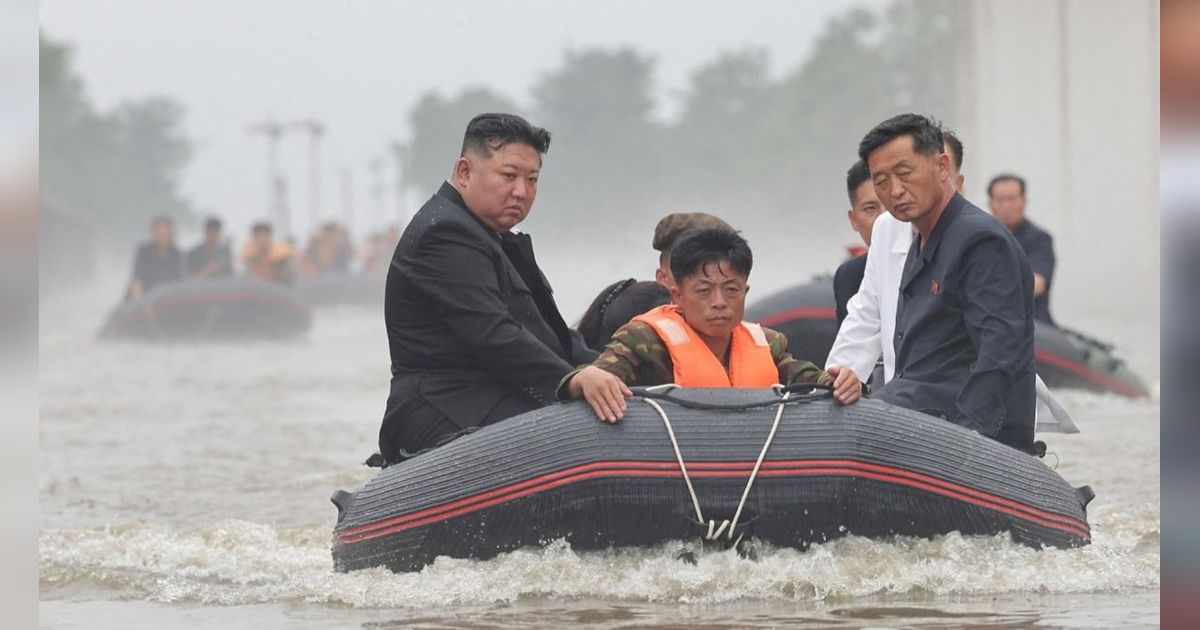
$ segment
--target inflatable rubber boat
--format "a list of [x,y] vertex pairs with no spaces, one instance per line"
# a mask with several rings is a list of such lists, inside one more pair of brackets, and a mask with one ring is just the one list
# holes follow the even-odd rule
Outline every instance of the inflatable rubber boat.
[[[1065,388],[1115,393],[1131,397],[1142,397],[1150,395],[1145,382],[1114,354],[1112,346],[1069,329],[1035,322],[1035,352],[1036,370],[1047,386],[1053,389]],[[812,281],[769,295],[747,307],[745,318],[783,333],[788,339],[792,355],[812,361],[822,367],[836,338],[838,328],[831,276],[817,276]]]
[[213,279],[188,279],[156,286],[140,299],[124,303],[113,312],[100,332],[101,338],[131,338],[160,341],[265,338],[273,339],[295,337],[307,332],[311,324],[311,312],[308,306],[299,301],[295,292],[284,286],[251,278],[217,278]]
[[484,428],[388,468],[354,492],[336,491],[331,499],[339,511],[331,549],[336,570],[347,571],[382,566],[397,571],[417,571],[441,556],[486,559],[507,551],[562,539],[579,551],[700,539],[735,545],[744,540],[761,540],[776,546],[800,548],[850,534],[880,539],[898,536],[930,537],[956,531],[969,535],[1008,534],[1031,546],[1074,547],[1091,542],[1085,507],[1093,495],[1089,487],[1074,488],[1040,460],[942,420],[868,399],[846,407],[833,403],[826,389],[792,392],[782,389],[681,389],[669,387],[636,390],[624,419],[615,425],[602,424],[582,401],[553,405]]
[[315,307],[332,306],[364,306],[381,307],[383,303],[385,284],[385,279],[382,275],[336,272],[327,272],[310,277],[298,279],[296,287],[301,299],[304,303]]

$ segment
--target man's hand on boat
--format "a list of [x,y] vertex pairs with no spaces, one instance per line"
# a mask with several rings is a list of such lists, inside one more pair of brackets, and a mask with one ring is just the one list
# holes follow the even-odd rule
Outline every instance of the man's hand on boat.
[[587,366],[574,375],[568,383],[568,394],[572,399],[585,399],[601,421],[615,423],[622,419],[627,407],[626,398],[633,396],[631,391],[616,375],[594,366]]
[[861,398],[862,384],[855,371],[847,367],[830,366],[825,369],[834,377],[833,388],[833,396],[835,400],[844,405],[850,405]]

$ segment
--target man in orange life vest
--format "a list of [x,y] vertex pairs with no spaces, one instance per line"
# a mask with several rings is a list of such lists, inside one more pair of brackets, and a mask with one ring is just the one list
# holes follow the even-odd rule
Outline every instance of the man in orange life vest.
[[569,373],[559,385],[559,396],[587,400],[601,421],[614,422],[622,419],[631,385],[647,386],[672,383],[685,387],[768,387],[775,384],[814,383],[834,387],[834,398],[845,405],[859,400],[862,386],[851,370],[821,370],[809,361],[797,360],[788,353],[786,337],[777,332],[743,320],[752,256],[748,243],[737,232],[721,229],[693,229],[682,234],[672,247],[670,266],[677,284],[670,289],[674,304],[662,306],[638,316],[619,329],[596,362]]

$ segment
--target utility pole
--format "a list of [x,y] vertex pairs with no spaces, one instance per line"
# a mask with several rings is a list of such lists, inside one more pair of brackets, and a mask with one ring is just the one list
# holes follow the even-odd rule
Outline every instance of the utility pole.
[[267,208],[267,215],[269,219],[277,223],[281,238],[286,239],[290,236],[290,223],[286,197],[287,186],[279,167],[279,147],[283,132],[283,125],[272,119],[250,124],[245,131],[250,135],[264,135],[267,140],[267,189],[268,193]]
[[308,184],[309,206],[309,232],[315,231],[319,225],[321,212],[320,207],[321,188],[320,183],[320,145],[327,128],[323,122],[313,119],[304,119],[288,123],[288,129],[296,129],[309,135],[309,180]]
[[384,183],[384,160],[376,155],[368,161],[368,169],[371,176],[370,193],[372,204],[372,230],[381,229],[386,223],[385,203],[384,199],[386,187]]
[[342,167],[340,171],[340,189],[343,221],[349,234],[354,234],[355,220],[353,175],[351,169],[347,167]]
[[405,161],[407,157],[407,146],[397,141],[393,141],[389,146],[391,156],[393,160],[395,171],[394,176],[396,221],[402,230],[408,222],[408,210],[403,177]]

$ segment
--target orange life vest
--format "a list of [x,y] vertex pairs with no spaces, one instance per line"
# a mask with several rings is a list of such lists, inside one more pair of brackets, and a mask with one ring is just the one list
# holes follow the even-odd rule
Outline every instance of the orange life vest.
[[743,322],[732,333],[728,372],[706,344],[680,314],[677,305],[663,305],[632,319],[651,326],[668,348],[673,363],[674,383],[682,387],[770,387],[778,382],[778,370],[763,330],[758,324]]

